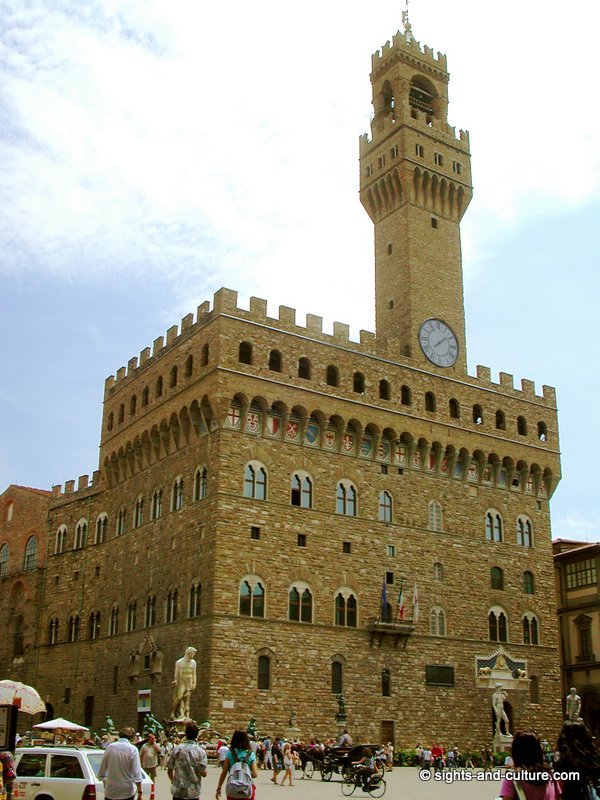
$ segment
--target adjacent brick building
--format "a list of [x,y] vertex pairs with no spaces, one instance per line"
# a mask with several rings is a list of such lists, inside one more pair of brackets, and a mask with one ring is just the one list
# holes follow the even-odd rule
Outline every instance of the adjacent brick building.
[[61,713],[98,727],[109,711],[117,723],[135,717],[139,691],[149,691],[154,716],[169,716],[173,665],[188,644],[198,648],[198,687],[192,699],[192,714],[226,731],[255,715],[262,731],[282,732],[295,720],[302,736],[333,734],[342,721],[362,740],[393,739],[398,746],[431,739],[475,745],[492,736],[491,691],[497,679],[507,688],[513,725],[529,724],[551,736],[559,724],[561,687],[555,619],[549,499],[561,477],[555,393],[503,372],[496,383],[485,366],[467,374],[459,223],[471,197],[469,136],[447,125],[447,59],[415,41],[409,27],[372,57],[373,119],[371,136],[360,140],[361,199],[375,225],[376,331],[351,342],[347,325],[334,321],[332,334],[323,332],[322,318],[309,314],[303,326],[288,306],[271,316],[263,299],[251,298],[249,310],[238,307],[237,293],[224,288],[106,381],[99,468],[92,478],[55,488],[49,513],[50,542],[35,680]]

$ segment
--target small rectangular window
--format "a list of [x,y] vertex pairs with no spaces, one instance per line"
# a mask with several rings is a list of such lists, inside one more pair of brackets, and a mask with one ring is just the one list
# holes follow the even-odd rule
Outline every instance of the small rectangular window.
[[383,168],[385,165],[385,157],[386,156],[382,155],[378,158],[378,164],[379,168]]
[[380,472],[383,474],[388,474],[388,466],[383,464],[381,465],[380,466]]
[[299,533],[297,537],[298,545],[300,547],[306,547],[307,542],[307,538],[306,534],[300,533]]
[[454,673],[454,668],[450,666],[434,665],[426,665],[426,682],[428,685],[449,686],[454,686],[455,682]]
[[422,145],[416,143],[415,147],[415,151],[417,156],[421,158],[424,157],[424,149]]
[[443,159],[442,154],[436,152],[435,154],[434,152],[434,161],[437,166],[442,166],[443,164]]
[[60,579],[58,575],[57,574],[54,578],[54,584],[57,585],[59,584],[59,581]]
[[346,541],[344,542],[343,543],[343,553],[351,553],[351,542]]
[[390,571],[386,571],[386,583],[389,585],[394,584],[394,573]]
[[456,174],[461,174],[462,168],[460,162],[454,161],[453,164],[453,172]]
[[390,557],[395,557],[396,553],[396,549],[395,545],[391,544],[387,544],[387,556]]
[[255,540],[259,540],[260,538],[260,533],[261,531],[260,527],[256,526],[251,526],[250,531],[250,538]]
[[366,167],[366,176],[368,177],[372,177],[373,171],[371,164]]
[[432,217],[431,220],[431,226],[433,229],[437,229],[438,227],[438,221],[436,218]]
[[113,668],[112,695],[116,695],[118,691],[118,666],[114,666]]
[[65,687],[64,690],[63,701],[66,705],[67,704],[71,702],[71,688],[69,687]]
[[388,243],[387,246],[387,254],[390,255],[392,254],[393,248],[393,247],[392,243]]

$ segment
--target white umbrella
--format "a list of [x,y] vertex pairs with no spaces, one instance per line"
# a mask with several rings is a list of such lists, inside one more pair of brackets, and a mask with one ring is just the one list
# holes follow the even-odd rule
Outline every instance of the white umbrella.
[[46,707],[37,691],[32,687],[16,681],[8,680],[0,680],[0,705],[18,705],[23,713],[34,714],[46,711]]
[[90,730],[89,728],[82,726],[61,717],[42,723],[34,725],[33,728],[37,729],[50,730],[84,731]]

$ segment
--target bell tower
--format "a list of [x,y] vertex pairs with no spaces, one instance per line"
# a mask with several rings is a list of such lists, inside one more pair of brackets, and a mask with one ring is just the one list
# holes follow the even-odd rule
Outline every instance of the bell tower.
[[457,373],[466,374],[466,350],[460,232],[460,221],[472,197],[469,143],[468,132],[460,131],[458,137],[447,121],[449,75],[445,56],[419,44],[414,37],[405,11],[403,32],[399,32],[372,57],[371,79],[374,114],[371,124],[371,139],[365,134],[360,139],[360,199],[374,224],[375,241],[376,335],[380,347],[391,355],[396,351],[426,365]]

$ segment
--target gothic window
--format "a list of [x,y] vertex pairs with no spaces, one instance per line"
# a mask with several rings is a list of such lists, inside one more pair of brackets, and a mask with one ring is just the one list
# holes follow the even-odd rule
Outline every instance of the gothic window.
[[430,632],[432,636],[442,637],[446,636],[446,619],[444,610],[441,606],[436,606],[431,609],[430,616]]
[[523,643],[527,645],[539,645],[539,631],[537,618],[532,614],[525,614],[522,619]]
[[184,479],[179,475],[174,481],[172,486],[171,501],[171,511],[182,510],[184,503]]
[[109,432],[113,430],[114,424],[114,416],[113,412],[110,412],[108,416],[107,423],[107,428]]
[[36,566],[37,546],[37,536],[31,535],[27,541],[24,554],[24,571],[34,571]]
[[201,608],[201,584],[198,582],[193,582],[190,588],[188,607],[188,615],[190,618],[199,616]]
[[503,411],[497,409],[495,416],[495,423],[496,429],[502,430],[506,430],[506,424],[505,415]]
[[130,406],[129,410],[130,416],[134,416],[136,414],[137,398],[135,394],[130,398]]
[[527,436],[527,424],[526,419],[522,416],[517,417],[517,433],[522,436]]
[[59,554],[64,552],[66,548],[67,529],[66,525],[61,525],[56,533],[55,542],[55,554]]
[[508,642],[508,634],[507,619],[505,611],[501,608],[496,606],[489,610],[488,619],[489,637],[491,641],[504,642]]
[[335,597],[335,624],[339,626],[352,627],[357,627],[357,601],[355,595],[349,591],[340,590]]
[[338,695],[343,693],[343,664],[339,661],[333,661],[331,665],[331,693]]
[[73,550],[81,549],[85,548],[87,543],[87,524],[86,520],[82,519],[77,523],[75,531],[74,544]]
[[146,600],[145,606],[144,623],[145,627],[148,628],[152,627],[155,623],[156,601],[155,595],[149,595]]
[[118,634],[119,622],[119,609],[118,605],[114,605],[111,610],[110,614],[109,625],[109,636],[115,636]]
[[436,412],[436,400],[435,395],[431,392],[427,392],[425,395],[425,410],[429,412]]
[[96,526],[94,544],[99,544],[103,543],[106,539],[107,530],[108,522],[108,517],[106,513],[103,513],[98,516],[96,523]]
[[152,501],[152,505],[151,514],[152,520],[160,519],[162,512],[162,496],[163,494],[162,489],[157,489],[153,492]]
[[125,530],[126,508],[122,507],[119,511],[117,516],[116,531],[116,535],[119,536],[123,534]]
[[5,577],[8,573],[9,549],[8,544],[4,543],[0,549],[0,577]]
[[474,424],[479,425],[483,425],[483,414],[482,407],[476,403],[473,407],[473,420]]
[[449,402],[449,413],[450,417],[456,419],[460,418],[460,405],[457,399],[452,398]]
[[379,398],[385,400],[390,400],[390,386],[388,380],[382,379],[379,383]]
[[127,611],[126,627],[126,631],[129,632],[136,630],[137,612],[137,604],[135,600],[134,600],[129,603]]
[[163,390],[163,380],[162,376],[159,376],[156,381],[155,392],[156,397],[159,398],[162,396]]
[[409,387],[404,384],[401,388],[401,405],[407,406],[411,406],[412,402],[411,397],[411,391]]
[[391,697],[391,673],[389,669],[383,669],[381,673],[381,693],[383,697]]
[[206,366],[209,362],[209,346],[207,342],[202,346],[201,353],[201,366]]
[[101,619],[100,612],[91,612],[89,620],[89,638],[92,640],[98,638],[100,634],[100,625]]
[[119,423],[123,423],[125,414],[125,407],[123,403],[119,406],[118,421]]
[[193,373],[193,355],[190,354],[186,359],[185,364],[185,372],[184,370],[185,377],[191,377]]
[[51,618],[49,625],[49,634],[48,643],[51,645],[58,643],[59,629],[59,622],[58,618]]
[[343,480],[338,483],[336,491],[336,513],[348,516],[357,516],[357,493],[355,487],[348,481]]
[[296,584],[289,590],[288,603],[288,618],[293,621],[303,622],[312,623],[312,607],[313,603],[312,594],[309,588],[303,584]]
[[197,468],[194,479],[194,486],[193,497],[194,501],[205,499],[207,494],[207,468],[204,466]]
[[327,385],[335,387],[339,387],[339,373],[338,368],[332,365],[328,365],[326,372],[326,381]]
[[253,348],[251,343],[247,342],[241,342],[239,346],[238,359],[239,363],[251,365],[253,353],[252,352]]
[[503,541],[503,525],[501,516],[495,509],[491,509],[486,513],[485,520],[485,525],[486,539],[489,541],[499,542]]
[[244,489],[243,493],[244,497],[262,500],[266,500],[267,474],[265,468],[258,462],[252,462],[245,467],[244,476]]
[[534,594],[535,590],[534,583],[534,578],[533,573],[529,571],[525,571],[523,574],[523,592],[527,594]]
[[269,356],[268,367],[270,371],[281,372],[282,370],[282,356],[280,351],[276,350],[271,350]]
[[170,387],[172,388],[176,386],[177,385],[178,377],[178,370],[177,366],[173,366],[170,371]]
[[167,595],[165,611],[165,620],[168,624],[177,620],[177,614],[178,594],[177,590],[170,590]]
[[312,508],[312,482],[309,476],[303,473],[295,473],[291,479],[291,505],[307,508]]
[[271,674],[271,659],[265,655],[261,655],[258,657],[257,670],[257,688],[260,690],[270,690]]
[[543,442],[548,442],[548,433],[546,423],[540,421],[537,425],[538,439]]
[[533,547],[533,530],[531,521],[525,516],[519,516],[517,519],[517,544],[529,548]]
[[79,637],[80,620],[78,615],[73,615],[69,618],[68,629],[68,641],[72,643],[77,641]]
[[309,359],[305,357],[300,357],[298,364],[298,377],[305,379],[310,379],[311,375],[311,365]]
[[390,523],[392,520],[392,499],[390,494],[386,491],[382,491],[379,495],[379,521]]
[[434,570],[434,579],[439,582],[444,582],[444,573],[443,566],[441,562],[435,562],[433,572]]
[[503,570],[496,566],[491,568],[490,575],[491,589],[502,590],[504,589],[504,579]]
[[136,528],[140,527],[143,523],[144,497],[140,496],[135,500],[134,511],[133,527]]
[[146,407],[148,405],[149,401],[149,387],[147,386],[143,389],[141,403],[142,407]]
[[365,382],[364,375],[360,372],[355,372],[353,378],[353,391],[356,393],[364,393],[365,389]]
[[239,595],[239,611],[240,615],[264,618],[265,614],[265,591],[264,586],[260,579],[255,576],[250,576],[243,580],[240,586]]
[[23,656],[25,651],[24,646],[24,621],[22,616],[18,616],[15,621],[14,627],[13,648],[13,657],[18,658]]
[[443,512],[441,504],[435,500],[431,500],[428,505],[428,526],[430,530],[439,532],[443,531]]

